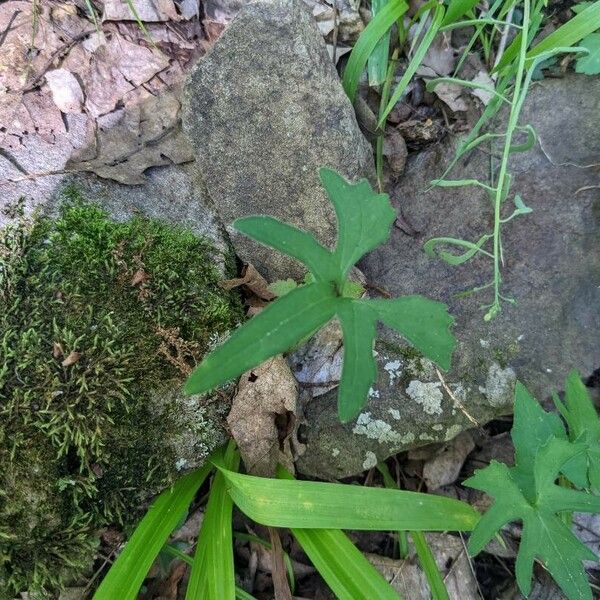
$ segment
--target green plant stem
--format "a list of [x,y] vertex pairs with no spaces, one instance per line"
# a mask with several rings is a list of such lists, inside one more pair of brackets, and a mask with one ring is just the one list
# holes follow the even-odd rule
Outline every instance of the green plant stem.
[[[521,94],[524,75],[528,40],[527,34],[521,36],[521,42],[513,92],[513,102],[511,106],[499,173],[496,188],[494,203],[494,221],[493,244],[494,266],[494,301],[484,318],[487,322],[492,319],[501,311],[501,297],[500,293],[501,275],[500,269],[501,257],[501,209],[503,201],[506,196],[505,191],[505,184],[511,148],[512,138],[518,125],[518,121],[526,90]],[[530,15],[530,0],[523,0],[523,33],[528,31]]]

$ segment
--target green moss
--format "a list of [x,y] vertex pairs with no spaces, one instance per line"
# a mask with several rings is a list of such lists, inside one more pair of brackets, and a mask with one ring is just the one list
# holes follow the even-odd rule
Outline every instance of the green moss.
[[[82,202],[73,190],[58,219],[41,218],[0,231],[0,465],[0,598],[27,589],[38,591],[58,587],[91,564],[95,529],[112,522],[126,524],[136,519],[147,497],[168,485],[191,456],[201,459],[223,440],[223,430],[213,424],[227,407],[195,398],[183,399],[177,392],[186,374],[214,342],[243,318],[238,297],[219,288],[220,273],[214,268],[215,249],[188,231],[138,217],[126,223],[113,223],[100,208]],[[181,431],[190,428],[190,439]]]

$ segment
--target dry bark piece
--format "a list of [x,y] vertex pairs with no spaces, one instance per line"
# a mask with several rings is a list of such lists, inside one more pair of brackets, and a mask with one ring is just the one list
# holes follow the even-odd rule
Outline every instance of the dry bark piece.
[[243,269],[242,273],[242,277],[223,281],[220,284],[224,289],[229,290],[242,286],[246,288],[260,299],[268,301],[275,299],[276,295],[269,289],[269,284],[264,278],[256,269],[252,264],[246,264]]
[[279,355],[270,359],[258,367],[245,373],[240,379],[237,393],[233,400],[233,404],[227,420],[231,432],[240,450],[245,465],[249,473],[261,476],[273,476],[277,465],[280,460],[280,436],[276,422],[279,417],[286,417],[289,413],[296,414],[296,406],[298,393],[296,381],[283,357]]

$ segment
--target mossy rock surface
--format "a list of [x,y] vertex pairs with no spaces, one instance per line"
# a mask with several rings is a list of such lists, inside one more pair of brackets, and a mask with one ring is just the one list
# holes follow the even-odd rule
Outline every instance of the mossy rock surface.
[[92,565],[97,529],[115,523],[127,528],[136,521],[152,496],[169,485],[181,471],[198,466],[227,437],[221,422],[229,406],[219,398],[182,397],[180,391],[183,380],[204,353],[243,318],[239,297],[220,288],[219,256],[208,242],[183,229],[140,217],[119,224],[109,219],[103,209],[83,202],[72,189],[58,217],[22,221],[0,232],[0,506],[0,598],[11,597],[24,590],[50,591],[81,575]]

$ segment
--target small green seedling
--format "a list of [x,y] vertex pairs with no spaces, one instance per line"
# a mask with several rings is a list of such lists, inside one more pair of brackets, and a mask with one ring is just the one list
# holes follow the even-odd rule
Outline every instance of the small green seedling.
[[[599,421],[588,394],[577,373],[573,371],[567,380],[566,407],[561,405],[569,430],[568,436],[558,415],[545,412],[522,384],[516,386],[514,423],[512,437],[515,448],[515,467],[509,467],[495,461],[466,481],[465,485],[485,492],[494,498],[494,504],[481,518],[469,540],[469,550],[472,555],[479,553],[504,525],[510,521],[522,520],[523,532],[516,562],[516,575],[519,588],[526,597],[530,592],[534,559],[539,558],[570,600],[592,600],[592,595],[582,561],[587,560],[597,561],[598,557],[575,536],[568,525],[564,515],[574,512],[600,513],[600,497],[571,488],[576,487],[587,487],[589,463],[589,479],[595,479],[597,470]],[[555,484],[560,474],[571,483],[563,486]]]
[[337,246],[332,252],[317,242],[313,235],[267,216],[252,216],[235,220],[234,228],[255,240],[303,262],[310,271],[312,281],[285,294],[233,333],[227,341],[208,355],[190,376],[184,389],[189,394],[204,393],[254,367],[270,357],[286,351],[336,317],[340,321],[344,343],[343,371],[338,393],[338,410],[341,421],[346,422],[355,417],[366,402],[369,390],[376,378],[377,370],[373,349],[378,320],[396,330],[417,349],[444,369],[448,369],[456,341],[449,328],[453,321],[444,304],[416,295],[392,299],[357,299],[356,285],[347,280],[350,269],[362,256],[388,240],[395,214],[387,195],[375,193],[366,179],[352,185],[331,169],[320,169],[321,180],[335,209],[338,226]]

